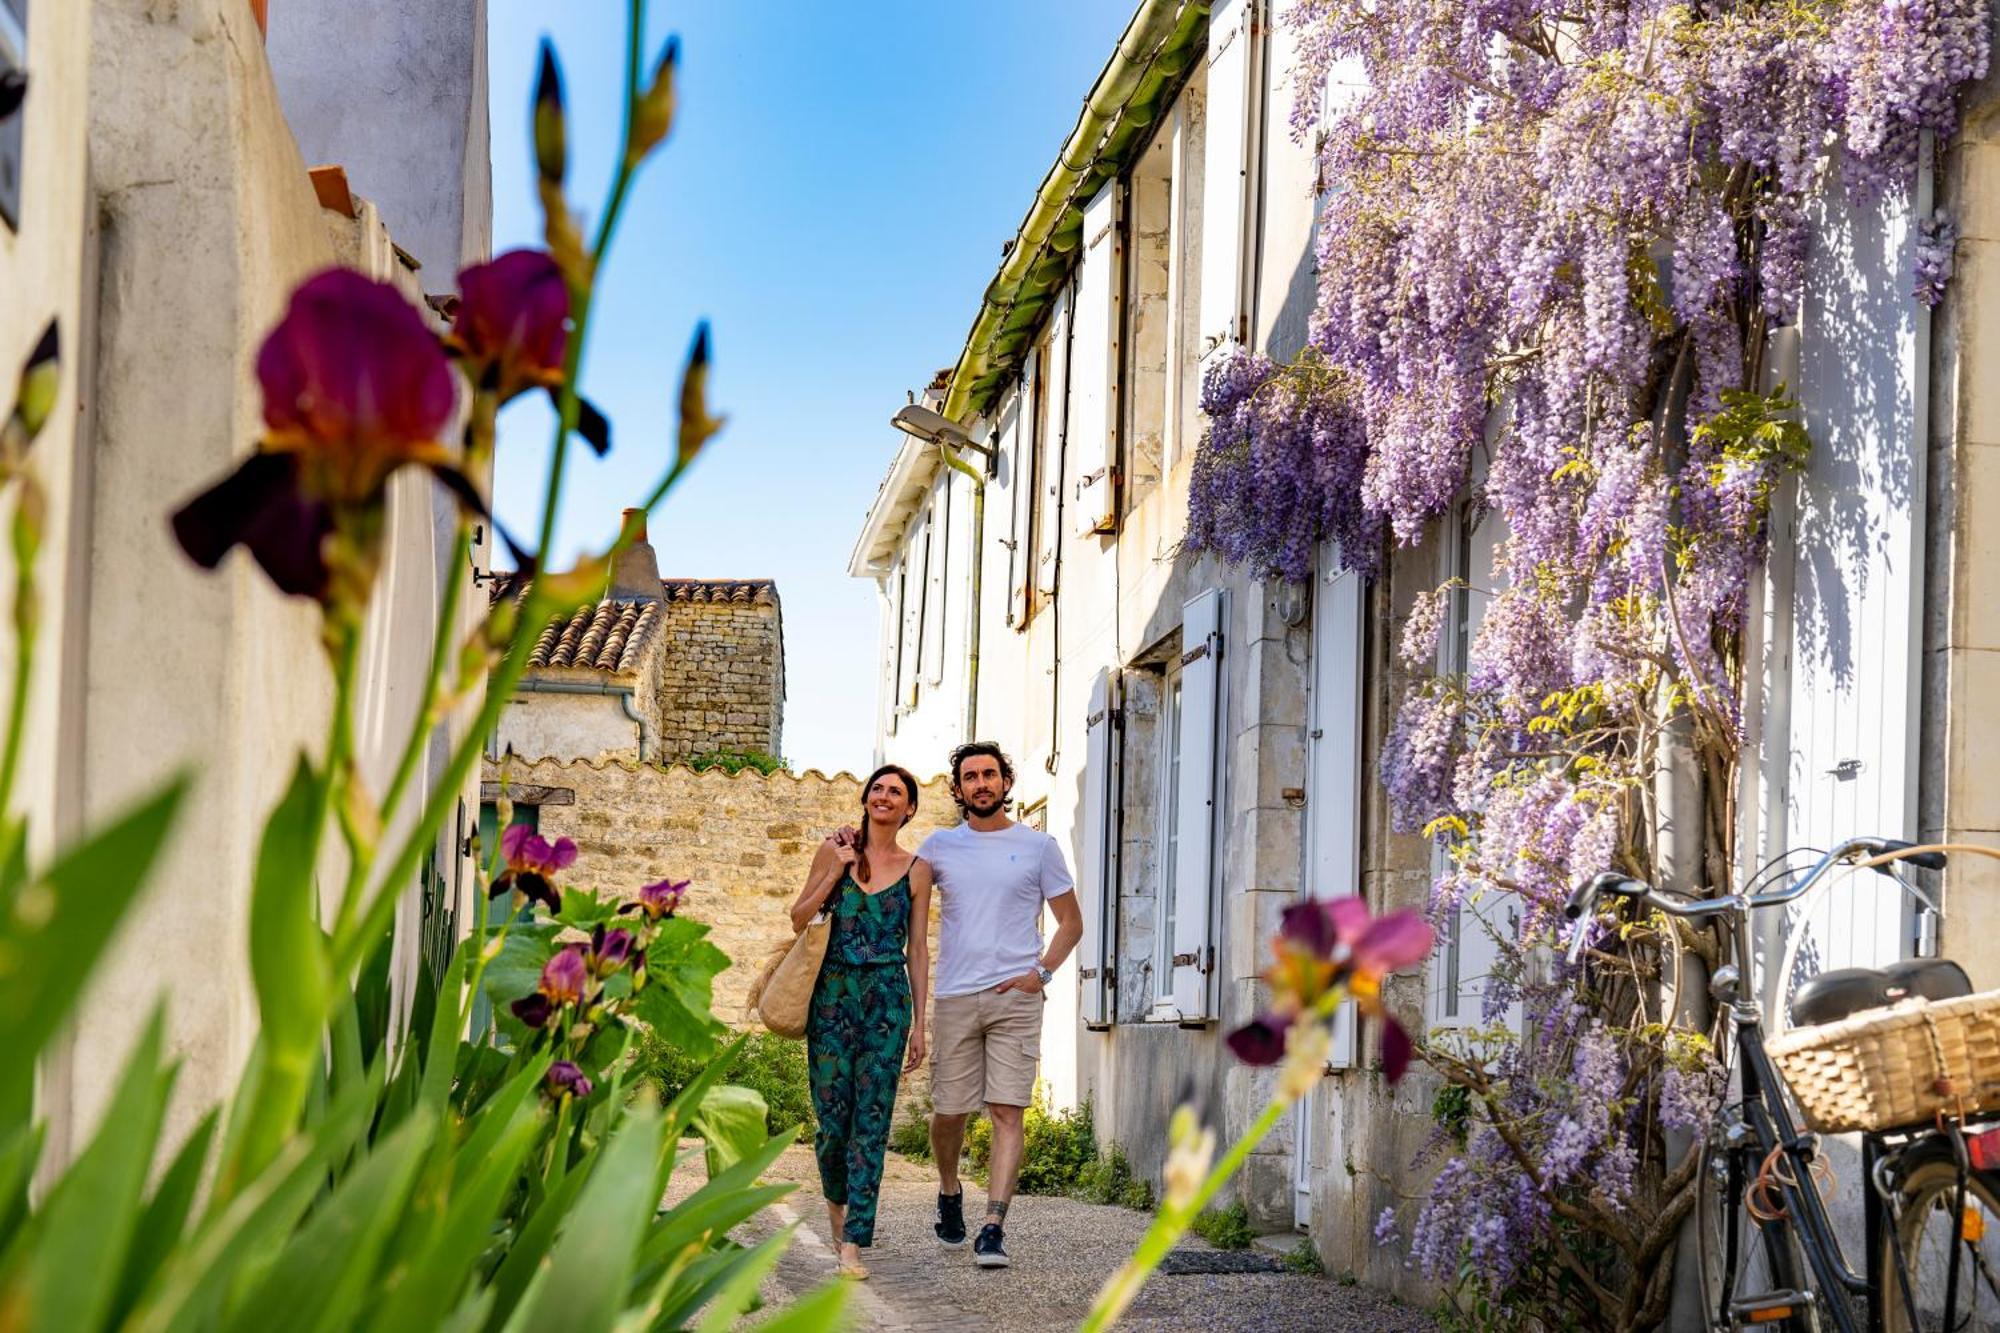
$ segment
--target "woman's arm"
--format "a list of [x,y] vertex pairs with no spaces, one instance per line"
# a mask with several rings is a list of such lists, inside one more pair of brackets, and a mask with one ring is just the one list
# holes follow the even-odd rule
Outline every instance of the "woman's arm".
[[912,1025],[908,1043],[904,1072],[910,1072],[922,1065],[926,1052],[925,1018],[928,994],[930,963],[928,935],[930,898],[933,885],[932,869],[920,858],[913,862],[910,873],[911,909],[907,947],[908,968],[912,1001]]
[[839,843],[832,837],[827,837],[817,850],[804,886],[792,905],[790,913],[795,932],[802,932],[810,920],[821,908],[849,865],[853,864],[857,854],[852,846]]

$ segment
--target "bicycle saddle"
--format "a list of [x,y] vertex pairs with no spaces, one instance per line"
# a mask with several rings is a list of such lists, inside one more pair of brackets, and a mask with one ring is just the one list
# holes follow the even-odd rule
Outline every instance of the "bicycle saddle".
[[1800,985],[1789,1005],[1790,1024],[1796,1028],[1833,1022],[1859,1012],[1891,1005],[1912,996],[1939,1001],[1971,994],[1974,990],[1965,971],[1955,962],[1944,959],[1912,959],[1895,963],[1881,969],[1855,968],[1838,969],[1820,973]]

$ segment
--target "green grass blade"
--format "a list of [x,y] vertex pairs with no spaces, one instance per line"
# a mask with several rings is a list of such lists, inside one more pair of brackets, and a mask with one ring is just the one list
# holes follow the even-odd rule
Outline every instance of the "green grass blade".
[[35,1169],[39,1162],[45,1126],[39,1125],[18,1127],[0,1146],[0,1253],[4,1253],[28,1214],[29,1191]]
[[424,1066],[418,1101],[436,1113],[443,1113],[449,1096],[464,1016],[464,990],[471,943],[469,939],[461,942],[455,951],[440,984],[428,1041],[423,1055]]
[[581,1189],[594,1172],[595,1159],[587,1158],[576,1166],[555,1189],[551,1190],[528,1217],[491,1282],[496,1295],[486,1326],[490,1333],[497,1333],[504,1328],[525,1298]]
[[43,879],[19,890],[0,922],[0,1033],[0,1108],[24,1106],[32,1088],[37,1062],[51,1034],[70,1017],[75,999],[155,863],[187,788],[183,777],[62,855]]
[[742,1251],[725,1279],[718,1284],[706,1307],[703,1319],[696,1328],[696,1333],[724,1333],[757,1300],[763,1281],[789,1246],[795,1226],[788,1226],[751,1249]]

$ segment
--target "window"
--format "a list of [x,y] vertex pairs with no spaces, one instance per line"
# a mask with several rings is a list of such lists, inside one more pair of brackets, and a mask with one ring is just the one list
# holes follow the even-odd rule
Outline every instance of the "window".
[[1045,368],[1035,406],[1034,429],[1036,464],[1033,498],[1034,583],[1027,615],[1031,618],[1056,591],[1061,540],[1061,494],[1064,471],[1063,434],[1069,377],[1069,330],[1072,293],[1066,288],[1057,298],[1043,342],[1042,364]]
[[[1498,957],[1498,942],[1519,930],[1519,908],[1512,894],[1490,891],[1474,902],[1461,903],[1444,921],[1434,961],[1431,990],[1433,1023],[1446,1026],[1482,1026],[1485,993]],[[1495,561],[1501,526],[1498,516],[1469,500],[1461,502],[1444,531],[1444,570],[1454,584],[1439,648],[1438,670],[1441,675],[1461,675],[1467,668],[1470,650],[1500,575]],[[1448,871],[1448,858],[1441,851],[1433,853],[1433,877]]]

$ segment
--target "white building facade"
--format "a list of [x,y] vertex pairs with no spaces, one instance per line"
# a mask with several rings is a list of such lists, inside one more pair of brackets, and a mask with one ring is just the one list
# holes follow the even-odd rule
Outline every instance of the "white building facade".
[[[1269,1075],[1232,1062],[1220,1035],[1253,1015],[1280,911],[1302,894],[1363,895],[1375,911],[1426,904],[1435,867],[1427,843],[1392,831],[1375,761],[1402,685],[1391,647],[1415,595],[1462,579],[1440,652],[1460,669],[1493,588],[1499,522],[1470,507],[1364,581],[1325,559],[1310,586],[1260,579],[1182,550],[1204,366],[1236,346],[1287,360],[1303,346],[1314,290],[1315,156],[1290,136],[1291,41],[1268,0],[1217,0],[1211,10],[1153,0],[1141,4],[994,279],[958,362],[922,398],[984,447],[957,450],[976,476],[950,466],[935,441],[906,437],[867,519],[849,568],[880,589],[878,756],[929,774],[967,736],[998,741],[1015,760],[1017,816],[1062,838],[1079,876],[1087,936],[1051,992],[1043,1074],[1054,1102],[1092,1101],[1098,1131],[1158,1182],[1171,1107],[1192,1098],[1226,1141],[1267,1101]],[[1971,764],[1981,737],[2000,740],[2000,712],[1981,689],[2000,573],[1977,559],[1979,522],[2000,522],[2000,486],[1981,485],[1997,394],[1976,375],[2000,301],[2000,169],[1978,90],[1966,140],[1916,181],[1909,200],[1818,219],[1815,280],[1798,326],[1774,339],[1772,362],[1799,394],[1815,447],[1808,470],[1777,504],[1771,565],[1753,616],[1751,730],[1739,798],[1744,873],[1781,849],[1855,833],[2000,841]],[[1307,1228],[1328,1269],[1408,1291],[1418,1280],[1371,1233],[1430,1131],[1434,1082],[1420,1070],[1391,1090],[1343,1023],[1325,1080],[1239,1176],[1238,1191],[1260,1226]],[[1925,922],[1872,875],[1842,885],[1789,928],[1818,967],[1877,962],[1941,945],[1986,985],[2000,984],[2000,958],[1973,945],[2000,915],[1992,870],[1969,859],[1946,876],[1943,922]],[[1407,1028],[1478,1025],[1493,945],[1469,914],[1446,921],[1429,967],[1391,980],[1385,998]],[[1960,276],[1934,320],[1908,294],[1914,216],[1936,200],[1963,204]],[[1466,910],[1504,926],[1510,905],[1492,898]]]

